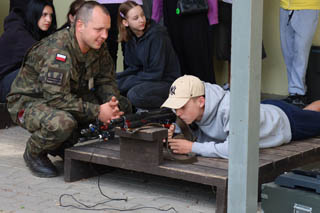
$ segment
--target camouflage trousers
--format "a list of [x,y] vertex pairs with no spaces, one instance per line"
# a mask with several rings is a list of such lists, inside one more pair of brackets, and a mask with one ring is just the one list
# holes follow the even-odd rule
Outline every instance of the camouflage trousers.
[[29,131],[32,134],[27,143],[27,149],[32,153],[30,154],[36,155],[50,151],[53,151],[59,148],[65,141],[69,139],[73,136],[73,132],[77,129],[78,123],[77,119],[70,113],[65,111],[60,110],[50,107],[45,104],[32,104],[32,106],[26,108],[23,116],[24,122],[20,125]]

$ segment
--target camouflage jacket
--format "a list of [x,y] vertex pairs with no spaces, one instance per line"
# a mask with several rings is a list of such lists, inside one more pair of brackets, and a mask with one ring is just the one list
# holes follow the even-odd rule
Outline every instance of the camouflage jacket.
[[99,112],[99,103],[87,101],[84,97],[95,97],[101,103],[108,101],[114,94],[118,99],[120,95],[116,85],[114,63],[104,43],[99,50],[90,49],[86,54],[82,53],[75,36],[75,28],[71,27],[62,30],[42,40],[32,47],[26,55],[20,71],[13,83],[9,94],[7,98],[8,102],[8,109],[12,117],[16,120],[17,113],[24,109],[30,104],[34,104],[38,102],[44,103],[49,106],[69,112],[72,114],[82,113],[90,119],[96,118]]

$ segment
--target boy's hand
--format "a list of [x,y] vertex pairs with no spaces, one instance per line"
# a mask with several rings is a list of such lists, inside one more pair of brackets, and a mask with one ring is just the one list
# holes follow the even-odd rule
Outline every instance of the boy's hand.
[[173,124],[171,124],[168,130],[168,139],[174,138],[173,137],[173,135],[175,131],[175,125]]
[[[173,136],[175,129],[175,125],[173,124],[171,124],[168,130],[168,139],[171,139]],[[163,143],[167,142],[166,141],[166,139],[163,139]]]
[[173,153],[180,154],[187,154],[191,152],[192,152],[192,144],[194,143],[185,139],[176,139],[168,138],[168,142],[170,147],[173,152]]

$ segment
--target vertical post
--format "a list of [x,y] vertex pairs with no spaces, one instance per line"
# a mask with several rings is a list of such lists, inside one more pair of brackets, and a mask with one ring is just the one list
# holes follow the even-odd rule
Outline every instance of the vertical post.
[[257,212],[258,173],[258,158],[259,154],[258,150],[260,111],[260,93],[261,75],[262,31],[263,0],[233,0],[232,21],[232,44],[231,67],[231,93],[230,126],[229,159],[228,206],[228,213],[250,213]]

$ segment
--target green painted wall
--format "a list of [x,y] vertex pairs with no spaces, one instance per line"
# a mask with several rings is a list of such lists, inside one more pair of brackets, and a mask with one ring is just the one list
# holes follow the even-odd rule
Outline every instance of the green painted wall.
[[54,0],[54,4],[56,12],[57,17],[57,21],[58,25],[59,26],[63,25],[66,21],[67,20],[66,16],[68,12],[69,8],[69,5],[74,1],[72,0]]
[[[263,40],[265,48],[267,53],[267,57],[262,62],[261,89],[262,93],[274,94],[283,95],[287,95],[287,80],[286,69],[281,51],[280,43],[279,24],[279,0],[264,0],[263,33]],[[216,77],[219,84],[227,83],[227,63],[219,61],[215,65]],[[319,22],[317,30],[313,40],[313,45],[320,45],[320,22]]]
[[[279,30],[279,0],[268,0],[264,2],[263,41],[267,54],[267,58],[262,61],[262,80],[261,91],[264,93],[286,95],[287,93],[287,84],[286,69],[281,52]],[[55,10],[56,8],[58,26],[61,26],[66,20],[66,15],[70,4],[73,0],[54,0]],[[215,67],[216,77],[219,84],[227,83],[227,62],[215,61]],[[9,0],[0,0],[0,33],[3,33],[3,20],[8,15],[9,7]],[[320,27],[319,25],[312,44],[316,45],[320,45]],[[121,71],[122,61],[121,53],[119,53],[118,71]]]
[[0,35],[3,31],[3,24],[4,18],[8,15],[9,9],[9,0],[1,0],[0,3]]

